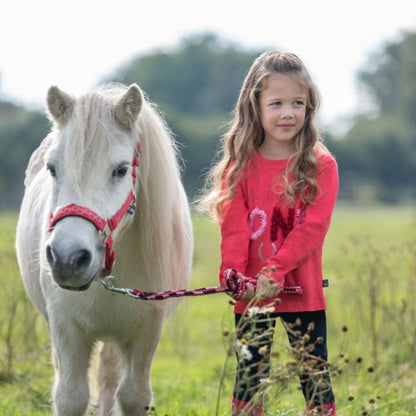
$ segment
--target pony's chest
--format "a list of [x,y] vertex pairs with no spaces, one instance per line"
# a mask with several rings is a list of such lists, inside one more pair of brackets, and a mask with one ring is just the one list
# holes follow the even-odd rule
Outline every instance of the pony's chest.
[[145,302],[132,299],[120,295],[116,295],[102,291],[98,299],[93,296],[89,299],[85,296],[77,301],[69,304],[65,302],[66,316],[71,321],[74,323],[74,327],[78,328],[86,335],[94,340],[117,340],[130,339],[136,333],[140,333],[143,326],[154,322],[155,326],[159,316],[161,316],[158,306],[155,302]]

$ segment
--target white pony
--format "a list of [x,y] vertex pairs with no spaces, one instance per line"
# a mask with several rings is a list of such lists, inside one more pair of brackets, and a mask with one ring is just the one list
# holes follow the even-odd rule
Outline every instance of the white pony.
[[[134,84],[129,87],[111,84],[77,99],[53,86],[48,90],[47,105],[54,128],[31,157],[26,173],[25,190],[17,230],[16,245],[19,265],[25,287],[34,305],[46,319],[52,341],[55,370],[54,413],[61,416],[78,416],[86,414],[89,402],[88,371],[91,353],[97,341],[105,341],[101,354],[99,381],[100,386],[99,415],[145,415],[152,400],[150,377],[151,363],[160,337],[163,321],[179,302],[176,298],[157,302],[138,300],[106,291],[98,279],[109,272],[113,266],[112,251],[116,252],[116,263],[113,269],[118,285],[148,291],[179,289],[188,286],[191,267],[193,242],[190,214],[186,197],[181,183],[174,144],[169,131],[150,103],[145,100],[138,86]],[[121,358],[119,367],[114,366],[115,357]]]

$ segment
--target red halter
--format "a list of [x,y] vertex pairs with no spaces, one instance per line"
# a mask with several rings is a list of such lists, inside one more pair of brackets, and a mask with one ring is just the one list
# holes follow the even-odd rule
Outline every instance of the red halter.
[[[103,275],[105,276],[110,274],[115,261],[115,254],[112,250],[113,241],[112,236],[113,231],[116,229],[123,218],[128,213],[133,215],[135,208],[135,201],[136,197],[133,189],[128,195],[126,200],[119,210],[109,219],[107,221],[93,211],[88,208],[74,204],[67,205],[59,209],[54,216],[51,212],[48,231],[51,232],[58,221],[68,216],[76,216],[81,217],[93,223],[97,230],[103,233],[105,238],[104,242],[106,251],[105,268],[103,271]],[[132,175],[133,185],[135,184],[137,176],[137,169],[139,166],[139,161],[138,157],[140,152],[140,145],[138,141],[136,148],[136,152],[132,164]]]

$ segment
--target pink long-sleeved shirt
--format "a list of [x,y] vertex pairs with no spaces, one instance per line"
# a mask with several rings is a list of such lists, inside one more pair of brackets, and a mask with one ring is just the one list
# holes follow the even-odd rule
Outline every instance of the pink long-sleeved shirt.
[[[236,187],[236,195],[225,205],[223,217],[220,223],[222,239],[221,248],[222,262],[220,270],[220,283],[225,284],[223,272],[230,267],[247,276],[253,277],[262,272],[270,277],[281,286],[299,285],[303,287],[302,295],[280,294],[281,304],[276,306],[272,298],[256,304],[260,306],[273,304],[275,312],[293,312],[323,310],[327,308],[322,286],[322,249],[325,236],[328,230],[338,191],[338,175],[336,162],[331,155],[317,149],[318,165],[317,175],[318,191],[312,205],[305,206],[298,200],[294,208],[289,207],[281,193],[284,188],[275,181],[286,168],[288,160],[273,160],[265,159],[257,152],[249,163],[244,175]],[[234,313],[244,313],[248,303],[239,300],[234,307]]]

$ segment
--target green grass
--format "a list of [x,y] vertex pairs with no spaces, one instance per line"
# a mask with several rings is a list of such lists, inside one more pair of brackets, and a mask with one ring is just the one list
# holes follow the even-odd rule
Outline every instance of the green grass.
[[[416,374],[416,242],[416,217],[411,208],[381,208],[365,209],[337,207],[324,250],[324,273],[330,280],[330,288],[326,290],[329,309],[328,318],[330,362],[343,371],[333,379],[339,415],[416,415],[416,389],[414,385]],[[232,336],[223,336],[223,328],[233,329],[233,315],[228,296],[222,294],[185,299],[166,323],[160,345],[153,364],[152,377],[155,396],[155,416],[215,416],[219,387],[222,379],[218,415],[229,415],[231,393],[233,385],[234,356],[226,357]],[[14,251],[15,214],[3,214],[0,220],[0,415],[51,415],[49,402],[53,371],[50,355],[50,344],[45,325],[26,297],[17,269]],[[217,226],[206,219],[194,218],[195,253],[191,287],[217,285],[219,259],[219,234]],[[294,377],[285,388],[284,394],[268,397],[268,415],[302,415],[303,401]],[[286,340],[282,329],[276,336],[274,349],[283,352],[280,358],[273,358],[273,366],[277,368],[289,358],[284,352]],[[342,331],[343,326],[349,327],[347,332]]]

